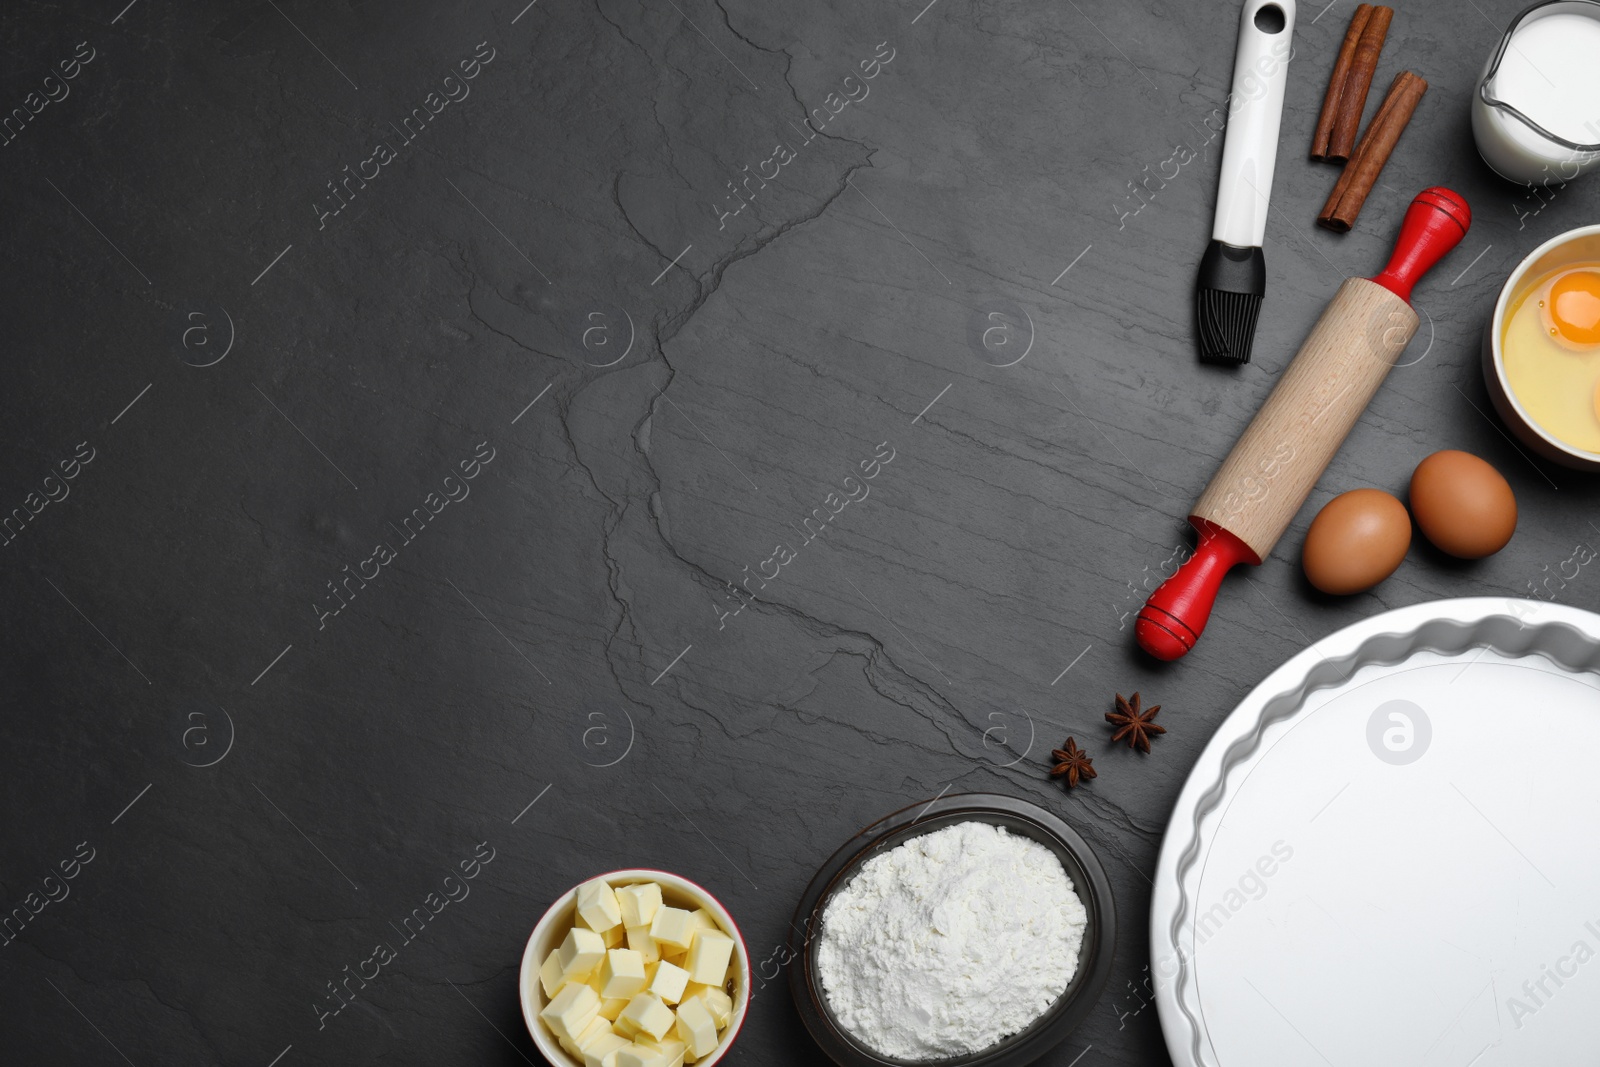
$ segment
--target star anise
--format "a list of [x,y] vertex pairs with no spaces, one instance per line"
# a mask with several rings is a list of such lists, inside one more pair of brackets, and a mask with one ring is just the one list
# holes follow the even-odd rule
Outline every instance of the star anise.
[[1113,743],[1127,738],[1130,746],[1146,753],[1151,752],[1150,737],[1166,733],[1165,728],[1152,722],[1161,706],[1155,705],[1141,712],[1139,693],[1135,692],[1130,699],[1124,699],[1121,694],[1116,694],[1117,712],[1105,714],[1105,719],[1117,727],[1112,736]]
[[1077,786],[1081,779],[1090,779],[1098,777],[1087,751],[1077,748],[1074,738],[1070,737],[1065,741],[1065,748],[1052,750],[1053,758],[1058,761],[1051,771],[1051,777],[1065,775],[1068,787],[1072,788]]

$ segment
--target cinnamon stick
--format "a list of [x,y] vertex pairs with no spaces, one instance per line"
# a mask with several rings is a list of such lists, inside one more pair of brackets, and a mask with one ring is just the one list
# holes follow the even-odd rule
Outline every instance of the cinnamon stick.
[[1345,166],[1317,221],[1320,226],[1339,232],[1349,231],[1427,88],[1427,81],[1412,72],[1403,70],[1393,81],[1386,96]]
[[1373,10],[1372,4],[1360,3],[1355,11],[1336,59],[1313,137],[1310,158],[1314,161],[1327,161],[1331,136],[1359,40]]
[[1356,142],[1366,101],[1393,14],[1393,9],[1382,5],[1375,7],[1364,26],[1354,52],[1349,73],[1341,94],[1340,103],[1331,134],[1326,159],[1337,162],[1348,161]]

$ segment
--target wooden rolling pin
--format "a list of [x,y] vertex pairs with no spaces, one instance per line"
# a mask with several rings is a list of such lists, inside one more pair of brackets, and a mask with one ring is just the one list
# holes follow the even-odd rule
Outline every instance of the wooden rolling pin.
[[1438,186],[1420,192],[1407,210],[1389,265],[1377,277],[1347,279],[1193,508],[1188,520],[1200,534],[1196,553],[1150,597],[1138,616],[1134,633],[1141,648],[1160,660],[1175,660],[1192,649],[1207,622],[1224,575],[1240,561],[1258,566],[1270,553],[1418,327],[1419,318],[1408,302],[1414,284],[1462,239],[1470,225],[1470,208],[1458,194]]

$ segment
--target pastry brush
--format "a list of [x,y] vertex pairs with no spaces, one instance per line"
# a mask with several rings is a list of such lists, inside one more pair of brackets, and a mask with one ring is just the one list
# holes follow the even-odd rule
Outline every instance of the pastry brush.
[[1266,280],[1263,243],[1276,155],[1295,15],[1295,0],[1247,0],[1242,12],[1221,166],[1221,174],[1212,239],[1202,258],[1196,287],[1196,318],[1202,361],[1235,366],[1249,362]]

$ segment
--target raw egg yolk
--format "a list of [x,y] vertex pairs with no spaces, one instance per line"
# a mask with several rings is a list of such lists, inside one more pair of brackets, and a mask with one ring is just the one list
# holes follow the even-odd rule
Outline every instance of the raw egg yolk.
[[1564,275],[1553,283],[1550,293],[1549,312],[1556,332],[1565,340],[1576,345],[1600,345],[1600,271],[1581,270]]

